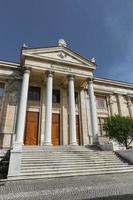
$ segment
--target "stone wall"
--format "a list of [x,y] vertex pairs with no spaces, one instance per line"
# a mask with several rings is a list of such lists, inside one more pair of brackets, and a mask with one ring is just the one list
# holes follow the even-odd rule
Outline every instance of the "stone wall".
[[11,145],[13,137],[14,131],[15,133],[15,129],[17,114],[18,104],[20,93],[20,89],[21,85],[20,81],[10,81],[10,80],[7,82],[5,82],[5,93],[3,99],[4,99],[1,112],[1,124],[0,128],[1,144],[0,148],[9,148]]

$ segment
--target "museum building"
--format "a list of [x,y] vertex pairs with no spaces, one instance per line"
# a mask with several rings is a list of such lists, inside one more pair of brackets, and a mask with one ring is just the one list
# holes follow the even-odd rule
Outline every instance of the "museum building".
[[11,148],[15,151],[21,151],[23,145],[36,145],[40,146],[45,145],[83,145],[100,143],[101,144],[106,144],[110,142],[106,136],[103,127],[104,120],[109,116],[117,114],[124,116],[128,116],[133,117],[133,108],[132,104],[133,96],[133,84],[109,79],[94,77],[93,72],[96,68],[96,62],[93,57],[90,61],[79,54],[68,48],[64,40],[60,39],[57,46],[38,48],[29,48],[24,44],[21,50],[20,64],[0,60],[0,101],[1,105],[0,114],[0,148],[10,149]]

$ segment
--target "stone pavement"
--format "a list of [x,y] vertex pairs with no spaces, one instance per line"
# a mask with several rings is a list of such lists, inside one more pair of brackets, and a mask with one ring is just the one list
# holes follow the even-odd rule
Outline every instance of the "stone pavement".
[[90,176],[83,176],[64,178],[45,179],[35,180],[16,181],[4,182],[0,182],[0,200],[56,200],[76,200],[80,199],[107,200],[133,200],[133,173],[123,173],[121,174],[100,175]]

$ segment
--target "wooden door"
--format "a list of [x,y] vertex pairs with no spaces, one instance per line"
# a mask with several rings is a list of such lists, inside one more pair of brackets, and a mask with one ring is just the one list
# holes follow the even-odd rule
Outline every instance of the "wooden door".
[[76,130],[77,144],[81,145],[80,144],[80,130],[79,119],[79,115],[76,115]]
[[60,115],[58,114],[52,114],[52,144],[55,145],[59,145],[60,143]]
[[37,112],[31,112],[27,111],[26,123],[25,132],[24,144],[27,145],[37,145],[38,141],[38,127],[39,117],[39,113]]

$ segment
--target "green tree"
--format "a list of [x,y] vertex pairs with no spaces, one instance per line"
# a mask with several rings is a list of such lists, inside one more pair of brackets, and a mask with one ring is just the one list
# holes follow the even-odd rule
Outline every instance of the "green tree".
[[129,148],[129,146],[133,140],[133,119],[129,117],[119,116],[121,115],[117,115],[109,117],[105,120],[105,122],[103,127],[107,134],[107,135],[109,138],[114,140],[120,144],[124,145],[127,148],[125,149]]

